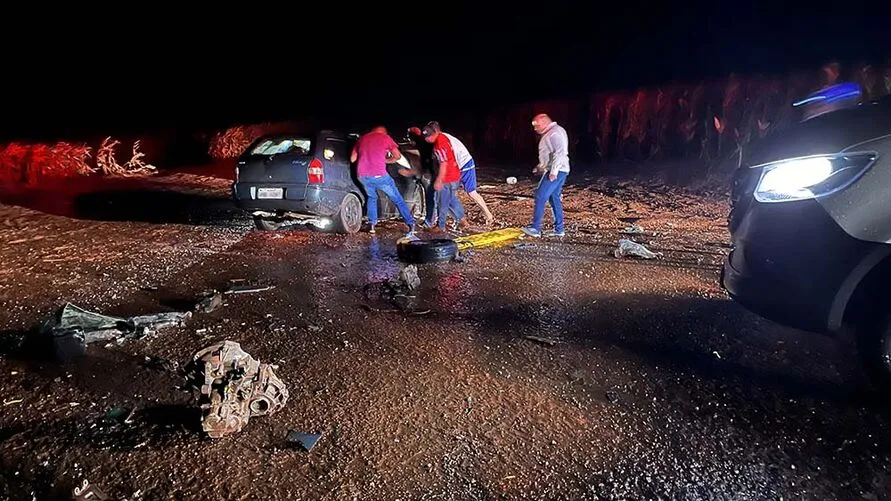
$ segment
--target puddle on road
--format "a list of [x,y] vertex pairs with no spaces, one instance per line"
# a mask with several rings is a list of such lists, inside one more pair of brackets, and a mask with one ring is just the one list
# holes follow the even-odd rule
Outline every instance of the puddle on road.
[[399,273],[401,266],[397,258],[395,243],[390,243],[382,244],[381,237],[373,236],[367,247],[367,260],[365,264],[366,269],[365,276],[367,283],[382,282],[394,277]]

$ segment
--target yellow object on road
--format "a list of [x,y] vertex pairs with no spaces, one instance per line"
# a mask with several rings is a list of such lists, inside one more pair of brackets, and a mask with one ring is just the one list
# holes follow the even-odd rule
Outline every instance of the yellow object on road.
[[458,245],[458,249],[462,251],[471,248],[477,248],[481,247],[492,246],[516,239],[525,234],[518,228],[506,228],[498,230],[483,233],[460,237],[454,239]]

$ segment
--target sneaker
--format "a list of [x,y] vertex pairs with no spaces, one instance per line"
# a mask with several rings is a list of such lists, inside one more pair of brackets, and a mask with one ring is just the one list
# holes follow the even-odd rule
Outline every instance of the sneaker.
[[369,232],[370,234],[374,234],[376,233],[375,226],[376,225],[370,225]]
[[565,237],[565,231],[551,231],[544,235],[547,237],[558,237],[560,238]]
[[458,221],[454,221],[450,226],[450,230],[453,232],[461,232],[468,229],[470,225],[465,219]]
[[541,231],[532,227],[523,227],[522,230],[527,236],[535,238],[540,238],[541,236]]

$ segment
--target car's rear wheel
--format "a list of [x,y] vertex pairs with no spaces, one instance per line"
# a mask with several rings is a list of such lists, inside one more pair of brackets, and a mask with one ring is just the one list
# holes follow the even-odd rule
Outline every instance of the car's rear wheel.
[[356,233],[360,230],[363,216],[362,204],[358,197],[354,194],[350,193],[344,197],[338,213],[335,218],[335,227],[338,232],[351,234]]
[[283,224],[282,222],[269,219],[258,216],[254,216],[254,221],[256,228],[262,231],[275,231],[281,228]]

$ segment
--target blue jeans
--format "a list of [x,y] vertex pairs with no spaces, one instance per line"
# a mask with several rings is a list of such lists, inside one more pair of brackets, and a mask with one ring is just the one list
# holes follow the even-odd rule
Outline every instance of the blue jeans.
[[394,179],[388,175],[374,177],[372,176],[364,176],[359,178],[366,192],[367,198],[367,216],[370,224],[375,225],[378,221],[378,191],[384,193],[394,204],[397,208],[401,216],[409,226],[413,226],[415,222],[406,203],[397,188]]
[[568,175],[568,172],[558,172],[556,180],[552,181],[548,178],[548,173],[545,173],[542,177],[534,195],[534,212],[532,226],[536,230],[540,231],[546,203],[550,203],[553,212],[556,232],[564,232],[564,219],[561,198],[561,194],[562,188]]
[[444,183],[442,189],[436,193],[436,202],[438,217],[438,226],[443,229],[446,227],[447,213],[451,212],[454,218],[458,221],[464,218],[464,209],[457,195],[460,184],[458,181],[453,183]]

